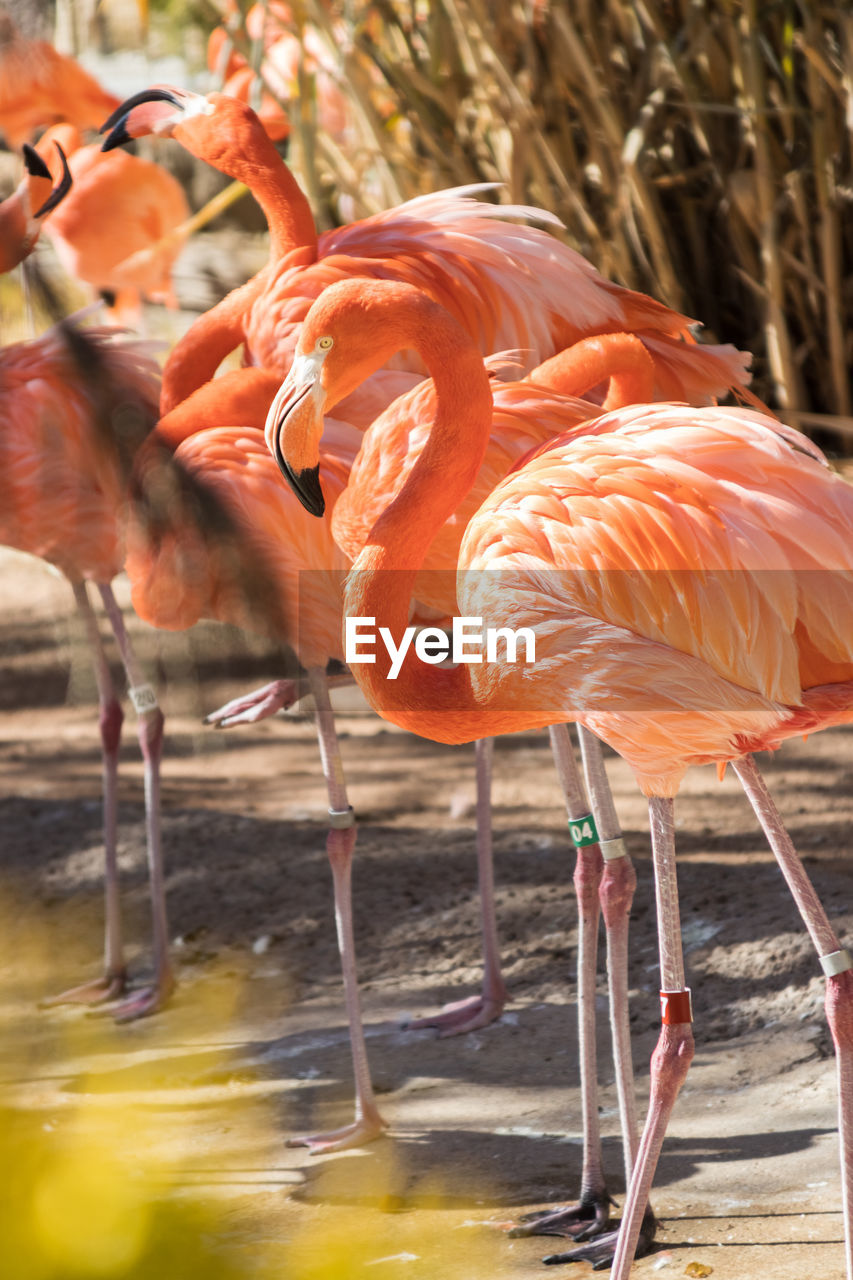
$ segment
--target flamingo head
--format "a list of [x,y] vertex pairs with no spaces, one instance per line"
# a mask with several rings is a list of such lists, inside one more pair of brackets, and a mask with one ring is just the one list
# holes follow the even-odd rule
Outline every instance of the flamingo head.
[[325,414],[386,362],[396,351],[416,344],[417,321],[425,319],[424,312],[440,310],[434,302],[413,286],[385,280],[349,279],[327,287],[313,303],[302,326],[291,369],[271,405],[265,425],[266,442],[285,479],[309,512],[320,517],[325,509],[319,481],[319,448]]
[[30,215],[34,219],[42,218],[59,204],[71,188],[72,178],[64,150],[58,141],[53,141],[61,162],[61,176],[54,186],[50,170],[41,155],[27,143],[23,145],[24,162],[27,172],[26,180],[30,206],[37,206]]
[[[134,95],[121,104],[101,127],[101,132],[107,134],[101,149],[108,151],[141,136],[152,134],[161,137],[173,137],[194,155],[229,173],[240,158],[251,154],[268,143],[263,127],[256,114],[248,105],[226,94],[216,93],[201,95],[169,85],[155,85]],[[271,159],[278,161],[277,152]]]

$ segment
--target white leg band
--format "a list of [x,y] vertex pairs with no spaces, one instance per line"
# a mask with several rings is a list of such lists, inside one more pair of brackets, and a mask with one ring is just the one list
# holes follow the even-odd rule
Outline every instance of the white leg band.
[[354,811],[351,805],[346,808],[348,809],[338,810],[329,809],[329,824],[332,829],[346,829],[354,826],[356,822]]
[[846,949],[842,949],[820,957],[820,963],[824,973],[828,977],[840,974],[853,968],[853,960]]
[[155,690],[149,683],[129,688],[128,692],[135,711],[139,715],[157,709],[158,705]]
[[625,845],[624,840],[621,836],[612,839],[599,841],[599,845],[604,862],[608,862],[628,855]]

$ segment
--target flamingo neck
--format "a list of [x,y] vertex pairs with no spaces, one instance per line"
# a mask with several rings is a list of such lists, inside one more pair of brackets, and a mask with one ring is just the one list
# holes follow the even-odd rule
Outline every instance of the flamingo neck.
[[614,409],[636,403],[649,403],[654,397],[655,371],[654,362],[640,339],[633,334],[620,332],[583,339],[545,361],[528,375],[527,380],[567,395],[581,396],[603,382],[609,383],[602,411]]
[[316,256],[317,233],[309,202],[253,112],[249,116],[232,114],[216,130],[208,129],[200,137],[193,126],[176,129],[175,135],[185,147],[223,173],[245,184],[259,204],[266,218],[270,235],[270,260],[276,260],[295,248],[309,247]]
[[[437,530],[449,518],[473,486],[487,446],[492,421],[492,396],[482,357],[458,324],[432,305],[426,323],[414,325],[405,337],[398,323],[399,348],[412,347],[420,354],[435,382],[437,411],[428,442],[402,489],[377,520],[346,582],[344,608],[345,618],[374,618],[376,631],[386,627],[398,645],[408,624],[413,584]],[[489,710],[476,702],[467,665],[450,668],[425,665],[410,651],[395,679],[390,681],[391,659],[385,645],[377,643],[375,664],[357,664],[352,668],[369,702],[386,718],[403,727],[441,741],[460,742],[482,737]]]
[[31,202],[25,182],[16,191],[0,204],[0,273],[4,273],[13,269],[27,256],[32,249],[38,236],[39,225],[28,216]]

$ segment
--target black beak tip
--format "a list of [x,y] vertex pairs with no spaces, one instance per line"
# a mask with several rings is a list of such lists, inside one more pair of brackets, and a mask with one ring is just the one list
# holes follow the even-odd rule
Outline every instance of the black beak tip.
[[[66,196],[72,185],[72,177],[65,154],[59,143],[54,143],[61,160],[63,171],[63,175],[60,181],[43,204],[32,216],[36,218],[42,217],[54,209]],[[47,176],[51,176],[48,169]]]
[[24,143],[22,147],[25,166],[29,175],[44,178],[51,178],[50,170],[38,152],[28,143]]
[[101,151],[108,151],[133,140],[126,128],[126,120],[129,113],[136,107],[145,103],[165,101],[180,109],[181,99],[168,89],[156,87],[138,92],[127,99],[117,107],[100,127],[99,133],[109,133],[101,147]]
[[323,517],[325,510],[325,501],[319,478],[319,465],[296,472],[285,462],[283,468],[284,475],[297,497],[308,512],[315,517]]
[[131,135],[127,132],[124,120],[121,120],[111,131],[104,140],[101,147],[101,152],[107,152],[127,143],[132,141]]

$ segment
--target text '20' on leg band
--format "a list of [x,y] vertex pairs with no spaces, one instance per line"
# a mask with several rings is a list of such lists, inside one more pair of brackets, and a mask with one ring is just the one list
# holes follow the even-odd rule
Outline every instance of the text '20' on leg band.
[[130,687],[128,691],[134,709],[138,715],[157,709],[158,705],[155,691],[149,682],[141,685]]

